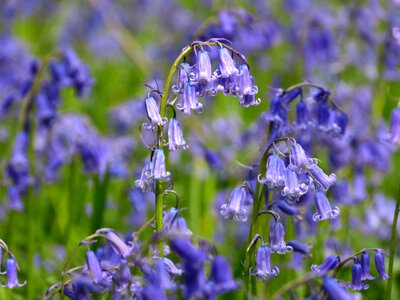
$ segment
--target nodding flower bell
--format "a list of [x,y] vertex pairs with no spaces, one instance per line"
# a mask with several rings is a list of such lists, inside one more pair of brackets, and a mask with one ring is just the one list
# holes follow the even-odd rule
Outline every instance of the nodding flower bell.
[[272,253],[285,254],[288,252],[294,251],[293,250],[292,246],[287,245],[284,239],[285,237],[285,232],[283,224],[272,219],[270,229],[269,243],[271,250]]
[[254,276],[258,279],[264,282],[267,282],[270,277],[274,277],[278,275],[279,271],[278,267],[271,267],[271,261],[270,254],[271,254],[270,250],[267,245],[264,244],[258,248],[256,253],[255,262],[256,260],[256,265],[255,267],[250,269],[250,275]]
[[245,64],[239,65],[239,76],[238,85],[236,93],[240,100],[240,105],[243,107],[254,106],[258,105],[261,101],[260,99],[256,99],[255,95],[257,94],[258,90],[257,86],[254,85],[254,79],[250,74],[248,66]]
[[5,285],[1,285],[2,287],[9,288],[11,289],[15,287],[19,287],[23,286],[28,282],[24,281],[23,283],[19,283],[17,272],[18,266],[17,268],[17,264],[14,258],[11,257],[6,260],[6,270],[7,280]]
[[308,129],[313,126],[313,122],[310,119],[309,112],[308,108],[306,104],[303,100],[301,100],[297,103],[296,107],[297,119],[294,125],[295,128],[303,131]]
[[389,278],[389,276],[386,272],[384,260],[384,254],[382,250],[381,249],[377,249],[376,251],[375,258],[375,265],[378,272],[379,276],[381,280],[384,280]]
[[326,293],[329,297],[329,299],[336,300],[354,300],[354,297],[349,293],[347,291],[344,286],[343,286],[335,279],[328,276],[324,278],[322,286],[322,290],[326,292]]
[[181,63],[178,68],[177,84],[172,86],[172,88],[173,92],[177,94],[182,92],[185,85],[185,83],[189,81],[189,71],[191,67],[190,66],[188,63]]
[[297,199],[298,198],[303,195],[308,191],[308,185],[304,183],[300,183],[298,177],[297,173],[288,169],[286,169],[285,176],[285,185],[282,190],[281,192],[282,196],[293,198]]
[[365,284],[365,283],[362,279],[362,267],[357,257],[354,258],[354,263],[352,267],[352,282],[347,284],[347,287],[353,290],[363,290],[368,289],[369,286]]
[[198,100],[198,96],[196,92],[196,86],[187,81],[184,86],[183,93],[181,99],[181,103],[178,103],[176,107],[185,114],[189,115],[191,114],[191,110],[195,110],[196,112],[201,113],[203,109],[202,110],[203,106]]
[[246,211],[243,207],[249,194],[248,188],[245,186],[241,186],[234,189],[231,193],[229,198],[228,203],[222,205],[220,211],[220,215],[227,219],[231,219],[236,220],[242,222],[247,222],[247,216]]
[[130,245],[127,245],[112,229],[104,228],[103,228],[96,231],[96,234],[104,234],[106,238],[109,242],[114,252],[121,256],[122,258],[126,258],[132,254],[134,249],[134,247],[130,242]]
[[314,264],[311,267],[311,268],[317,275],[321,277],[324,276],[330,271],[334,269],[340,264],[340,260],[339,256],[335,256],[331,255],[333,256],[328,256],[323,262],[322,264],[318,266]]
[[229,50],[225,48],[220,48],[218,52],[219,66],[220,73],[222,78],[226,78],[231,76],[233,75],[237,75],[239,72],[237,68]]
[[210,81],[211,79],[212,71],[212,67],[209,55],[207,51],[202,50],[197,54],[196,71],[196,80],[200,83],[206,83]]
[[158,126],[162,126],[166,124],[167,123],[167,119],[161,117],[158,106],[154,98],[153,97],[149,97],[145,100],[147,116],[148,116],[150,122],[148,124],[144,123],[143,126],[146,129],[155,131],[156,129],[157,131]]
[[298,171],[302,171],[306,170],[311,167],[315,166],[317,163],[316,159],[311,158],[307,157],[304,150],[300,144],[295,142],[294,142],[292,146],[291,145],[290,158],[290,163],[288,167],[290,170],[298,172]]
[[370,259],[369,254],[365,251],[361,253],[360,259],[362,270],[362,275],[361,280],[374,280],[375,278],[370,273]]
[[336,175],[332,173],[333,174],[328,175],[324,173],[324,172],[319,166],[315,165],[307,169],[308,173],[312,178],[315,183],[325,191],[327,191],[336,181]]
[[208,296],[208,300],[211,297],[231,291],[235,290],[239,288],[239,284],[234,280],[230,266],[226,259],[223,256],[219,255],[213,258],[211,265],[211,269],[210,280],[206,286],[206,293]]
[[326,196],[325,192],[318,190],[317,190],[314,198],[317,211],[313,216],[313,221],[317,222],[328,219],[334,219],[339,215],[340,211],[338,207],[336,207],[332,208]]
[[169,150],[172,151],[176,150],[179,147],[186,149],[189,147],[184,139],[182,130],[179,121],[175,118],[171,118],[169,122],[168,135],[168,142]]
[[261,174],[258,175],[258,181],[263,184],[266,184],[271,187],[283,187],[285,184],[285,172],[286,168],[284,163],[282,159],[276,154],[274,153],[268,157],[267,164],[266,173],[265,178],[261,178]]
[[171,173],[166,171],[165,159],[165,155],[163,149],[158,149],[154,151],[154,152],[152,160],[152,174],[151,174],[155,180],[162,180],[168,183],[171,179]]

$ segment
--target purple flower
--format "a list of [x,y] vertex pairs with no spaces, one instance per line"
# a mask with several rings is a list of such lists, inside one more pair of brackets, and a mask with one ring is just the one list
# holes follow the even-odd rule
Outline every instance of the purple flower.
[[207,51],[202,50],[197,54],[196,71],[196,80],[200,83],[206,83],[210,81],[211,79],[212,71],[212,67],[209,55]]
[[175,118],[171,118],[169,122],[168,133],[168,142],[169,150],[172,151],[176,150],[179,147],[186,149],[189,147],[184,139],[182,130],[179,121]]
[[317,211],[313,216],[313,221],[317,222],[328,219],[334,219],[339,216],[340,211],[338,207],[334,207],[333,210],[326,196],[325,192],[318,190],[317,190],[314,198]]
[[206,253],[202,250],[193,246],[189,239],[181,237],[178,237],[171,241],[171,247],[177,254],[180,257],[186,262],[190,263],[193,266],[199,265],[203,265],[206,259]]
[[300,253],[306,256],[309,256],[310,254],[310,248],[309,246],[294,240],[287,242],[287,245],[293,248],[293,251]]
[[285,172],[285,185],[283,188],[281,192],[282,196],[283,196],[296,199],[308,192],[308,185],[305,183],[300,183],[299,180],[297,173],[289,169],[286,169]]
[[220,75],[222,78],[226,78],[231,76],[233,75],[237,75],[239,72],[231,55],[231,54],[228,49],[221,47],[218,52],[219,67]]
[[359,258],[354,258],[354,263],[352,267],[352,282],[347,284],[347,287],[353,290],[363,290],[368,289],[369,286],[365,284],[365,283],[362,279],[362,267],[358,259]]
[[255,276],[260,280],[264,282],[267,282],[270,277],[274,277],[278,275],[279,271],[278,267],[271,267],[271,261],[270,254],[271,254],[270,250],[267,245],[264,244],[257,249],[255,260],[256,260],[256,266],[251,268],[250,271],[250,275]]
[[148,124],[144,123],[143,126],[144,128],[149,130],[156,131],[158,127],[159,126],[163,126],[167,123],[167,119],[165,118],[161,118],[161,117],[158,106],[154,98],[153,97],[149,97],[145,100],[147,116],[148,116],[150,122]]
[[247,216],[246,211],[243,207],[246,200],[250,195],[248,190],[246,186],[241,186],[234,189],[231,193],[227,203],[222,205],[220,211],[220,215],[227,219],[231,219],[242,222],[247,222]]
[[261,174],[258,175],[258,181],[263,184],[267,184],[270,187],[283,187],[285,184],[285,172],[286,168],[283,161],[278,155],[274,153],[268,157],[266,169],[266,173],[265,178],[261,178]]
[[304,131],[308,129],[312,126],[313,126],[313,122],[310,119],[309,112],[306,103],[302,100],[297,103],[296,107],[297,119],[295,123],[293,124],[295,128],[299,130]]
[[330,271],[334,269],[340,264],[340,260],[339,256],[335,256],[331,255],[333,256],[328,256],[323,262],[322,264],[318,266],[314,264],[311,267],[311,268],[318,276],[322,277],[328,274],[329,272]]
[[375,278],[370,273],[370,258],[368,253],[364,251],[361,255],[360,258],[362,270],[362,275],[361,280],[374,280]]
[[152,177],[156,180],[162,180],[165,182],[169,182],[171,179],[171,173],[166,171],[165,158],[164,152],[163,149],[157,149],[156,151],[155,149],[152,159],[152,166],[151,177]]
[[381,249],[377,249],[376,251],[375,258],[375,265],[378,272],[381,280],[384,280],[389,278],[389,276],[386,272],[384,260],[384,254],[382,250]]
[[126,258],[132,254],[134,248],[132,244],[128,245],[116,234],[113,230],[105,228],[103,228],[96,231],[96,234],[104,234],[107,239],[110,243],[111,246],[115,253],[116,253],[122,257],[122,258]]
[[226,259],[222,256],[215,256],[211,263],[211,272],[209,280],[207,284],[206,290],[206,294],[210,297],[214,297],[217,295],[221,294],[238,289],[239,285],[233,278],[231,268],[229,264]]
[[333,174],[328,175],[324,173],[324,172],[319,166],[315,165],[307,169],[308,172],[312,178],[315,183],[325,191],[327,191],[331,185],[332,186],[336,181],[336,175],[332,173]]
[[17,272],[18,267],[14,258],[8,258],[6,261],[6,270],[7,280],[5,285],[1,285],[2,287],[9,288],[11,289],[15,287],[19,287],[23,286],[28,282],[24,281],[23,283],[19,283]]
[[316,159],[309,158],[305,153],[304,149],[302,147],[299,143],[294,142],[292,146],[291,145],[290,158],[290,163],[288,167],[290,170],[295,171],[297,172],[306,170],[315,166],[317,163]]
[[237,93],[240,99],[240,103],[242,107],[254,106],[259,104],[261,100],[260,99],[256,99],[255,96],[257,94],[258,90],[257,86],[254,85],[254,80],[252,76],[251,77],[247,64],[243,64],[239,66],[239,78],[238,82]]
[[198,101],[198,96],[196,92],[196,86],[192,84],[189,81],[185,83],[182,96],[181,97],[181,102],[176,105],[177,108],[185,114],[189,115],[191,114],[191,110],[195,110],[196,112],[201,113],[203,109],[203,105]]
[[278,200],[276,203],[277,208],[282,212],[288,215],[294,216],[300,214],[300,209],[299,207],[289,203],[284,199],[280,199],[282,200]]
[[173,86],[172,87],[173,92],[177,94],[182,92],[185,85],[189,80],[189,75],[190,65],[187,63],[181,63],[178,68],[177,84]]
[[283,224],[279,222],[275,222],[275,220],[272,220],[271,222],[269,240],[269,244],[272,253],[285,254],[289,252],[293,251],[293,247],[286,245],[284,238],[285,238],[285,232]]
[[342,285],[337,282],[337,280],[331,277],[325,277],[323,281],[322,288],[324,290],[331,300],[354,300],[354,297],[350,295]]
[[142,170],[140,178],[135,181],[135,186],[143,190],[143,192],[152,191],[154,190],[154,184],[155,182],[153,177],[152,176],[153,165],[152,161],[147,161],[144,166]]

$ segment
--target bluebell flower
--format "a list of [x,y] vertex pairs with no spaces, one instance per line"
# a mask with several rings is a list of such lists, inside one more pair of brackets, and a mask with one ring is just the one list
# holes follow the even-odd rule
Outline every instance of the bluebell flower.
[[148,284],[150,285],[145,285],[141,290],[141,296],[143,300],[155,300],[153,299],[162,300],[166,300],[168,299],[163,290],[159,286],[152,284]]
[[206,253],[202,250],[193,246],[189,239],[182,237],[176,237],[178,238],[174,238],[171,242],[171,247],[177,254],[180,257],[186,262],[190,263],[193,266],[199,265],[203,265],[206,260]]
[[390,121],[390,140],[393,144],[398,145],[400,145],[400,106],[392,111]]
[[375,265],[378,272],[379,276],[381,280],[384,280],[389,278],[389,276],[386,272],[386,270],[384,260],[384,254],[382,250],[381,249],[377,249],[376,251],[375,258]]
[[332,270],[333,270],[340,264],[340,260],[339,256],[336,256],[333,255],[329,256],[323,261],[321,265],[317,266],[319,265],[312,264],[311,268],[318,276],[322,277],[326,275]]
[[257,179],[260,183],[265,184],[266,184],[271,187],[283,187],[285,184],[285,176],[286,176],[285,172],[286,168],[284,163],[282,159],[276,154],[274,153],[269,156],[267,162],[265,178],[261,178],[262,174],[259,174]]
[[160,259],[162,259],[165,265],[167,270],[171,276],[178,276],[182,274],[182,269],[177,267],[169,258],[164,257]]
[[321,188],[325,191],[327,191],[336,181],[336,175],[332,173],[333,174],[327,175],[319,166],[315,165],[307,169],[308,174],[312,177],[313,181]]
[[339,216],[340,211],[338,207],[336,207],[332,208],[326,196],[325,192],[318,190],[317,190],[314,198],[317,211],[313,216],[313,221],[317,222],[328,219],[334,219]]
[[282,196],[298,199],[298,198],[308,192],[308,186],[307,184],[303,182],[299,182],[299,179],[297,173],[287,168],[285,171],[285,185],[282,190],[281,192]]
[[301,255],[309,256],[310,254],[310,247],[307,245],[299,242],[295,240],[292,240],[288,242],[287,245],[293,248],[293,251],[296,252],[303,254]]
[[172,151],[176,150],[179,146],[180,147],[187,150],[188,146],[183,136],[183,133],[179,122],[177,118],[172,118],[169,120],[168,135],[168,142],[169,150]]
[[247,186],[241,186],[236,188],[232,191],[230,195],[227,203],[222,205],[220,211],[220,215],[227,219],[231,219],[242,222],[247,222],[247,216],[246,211],[244,207],[245,200],[250,196]]
[[250,271],[250,275],[254,276],[258,279],[264,282],[267,282],[271,277],[275,277],[279,274],[279,270],[278,267],[271,267],[271,260],[270,256],[271,252],[267,245],[264,244],[257,249],[256,254],[255,260],[256,262],[256,266],[251,268]]
[[374,280],[375,278],[370,273],[370,258],[368,252],[364,251],[361,255],[360,257],[360,261],[362,269],[362,273],[361,280]]
[[339,284],[337,280],[331,277],[327,276],[328,277],[325,277],[323,281],[322,288],[329,297],[329,299],[334,300],[354,300],[354,297],[346,291],[345,287],[344,287],[340,284]]
[[161,117],[158,106],[154,98],[153,97],[149,97],[145,99],[146,107],[146,111],[150,122],[148,124],[146,123],[143,124],[143,128],[154,131],[157,130],[158,126],[163,126],[169,121],[165,118],[161,118]]
[[192,110],[194,110],[200,114],[203,110],[203,106],[198,100],[198,96],[196,92],[196,86],[188,81],[187,81],[184,86],[183,93],[181,97],[181,102],[176,105],[177,109],[181,111],[185,114],[190,115]]
[[204,274],[204,265],[193,265],[188,261],[184,261],[183,266],[183,279],[184,283],[183,288],[183,299],[196,298],[200,298],[204,296],[204,292],[206,287],[206,282]]
[[231,55],[231,54],[228,49],[221,47],[218,51],[218,55],[219,67],[220,75],[222,78],[226,78],[231,76],[233,75],[237,75],[239,72]]
[[310,120],[309,112],[308,108],[306,104],[303,100],[300,100],[296,105],[297,120],[293,124],[295,128],[299,130],[304,131],[308,129],[313,126],[313,123],[311,119]]
[[166,171],[165,159],[165,155],[163,149],[157,149],[156,151],[155,149],[152,159],[152,168],[151,177],[152,177],[156,180],[162,180],[165,182],[169,182],[171,179],[171,173]]
[[295,215],[299,215],[300,213],[301,212],[299,207],[292,204],[289,204],[285,199],[281,199],[276,202],[276,205],[279,210],[288,215],[295,216]]
[[90,272],[94,282],[97,283],[99,283],[102,279],[102,270],[99,262],[94,252],[92,251],[87,251],[86,254],[86,261],[87,267]]
[[173,92],[177,94],[182,92],[186,83],[190,80],[189,76],[190,66],[188,63],[181,63],[178,68],[177,83],[177,84],[172,86],[172,88]]
[[299,143],[295,142],[294,142],[291,147],[290,154],[290,163],[288,166],[289,169],[293,171],[300,172],[308,169],[314,167],[317,163],[316,159],[314,159],[307,157],[303,148]]
[[218,295],[235,290],[239,288],[239,284],[234,280],[232,273],[231,267],[227,261],[224,257],[219,255],[214,257],[211,263],[211,271],[210,275],[209,280],[206,285],[206,294],[208,299],[213,298]]
[[239,71],[237,89],[237,94],[240,100],[240,104],[244,107],[252,106],[257,105],[259,104],[261,100],[260,99],[256,99],[255,96],[257,94],[258,90],[257,86],[254,85],[254,80],[250,73],[248,66],[245,64],[243,64],[239,66]]
[[353,290],[363,290],[368,289],[369,286],[362,280],[362,267],[358,259],[359,258],[354,258],[354,263],[352,267],[352,282],[347,284],[347,287]]
[[288,245],[286,245],[285,238],[285,232],[283,224],[280,222],[276,222],[275,220],[271,220],[270,231],[269,240],[269,244],[272,253],[287,254],[285,253],[293,251],[292,247]]
[[200,50],[197,55],[196,68],[196,80],[200,83],[206,83],[210,81],[211,79],[212,71],[212,67],[209,55],[207,51],[201,50]]
[[8,288],[12,289],[12,288],[24,286],[27,282],[25,281],[22,283],[19,282],[17,273],[18,267],[16,262],[14,258],[11,257],[6,260],[6,270],[7,280],[5,285],[1,284],[2,287]]
[[105,228],[103,228],[96,231],[96,234],[102,234],[106,237],[115,253],[119,254],[122,258],[126,258],[129,256],[133,253],[134,247],[132,244],[128,245],[116,234],[113,230]]

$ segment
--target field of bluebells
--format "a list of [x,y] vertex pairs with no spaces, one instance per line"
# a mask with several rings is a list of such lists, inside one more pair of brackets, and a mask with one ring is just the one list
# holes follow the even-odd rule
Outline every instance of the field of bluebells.
[[331,1],[303,0],[264,1],[94,0],[65,1],[37,0],[1,0],[0,8],[0,299],[140,299],[316,299],[400,299],[400,227],[397,222],[400,205],[400,0]]

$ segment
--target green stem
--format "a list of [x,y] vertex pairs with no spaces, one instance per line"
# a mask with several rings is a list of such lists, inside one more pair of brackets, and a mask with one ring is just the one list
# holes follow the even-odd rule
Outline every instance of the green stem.
[[162,181],[158,180],[156,184],[156,193],[155,212],[155,222],[156,226],[155,231],[158,232],[162,231],[163,227],[163,207],[164,203],[163,194]]
[[391,298],[392,289],[393,281],[393,270],[395,251],[396,239],[396,235],[398,218],[400,210],[400,188],[397,197],[393,220],[392,224],[391,233],[390,247],[389,260],[388,273],[389,277],[387,285],[386,298],[386,299],[390,300]]
[[96,176],[94,181],[93,206],[93,211],[91,223],[90,232],[94,232],[99,228],[103,227],[103,221],[105,208],[107,197],[107,193],[109,182],[110,177],[109,172],[106,171],[105,177],[102,179]]

